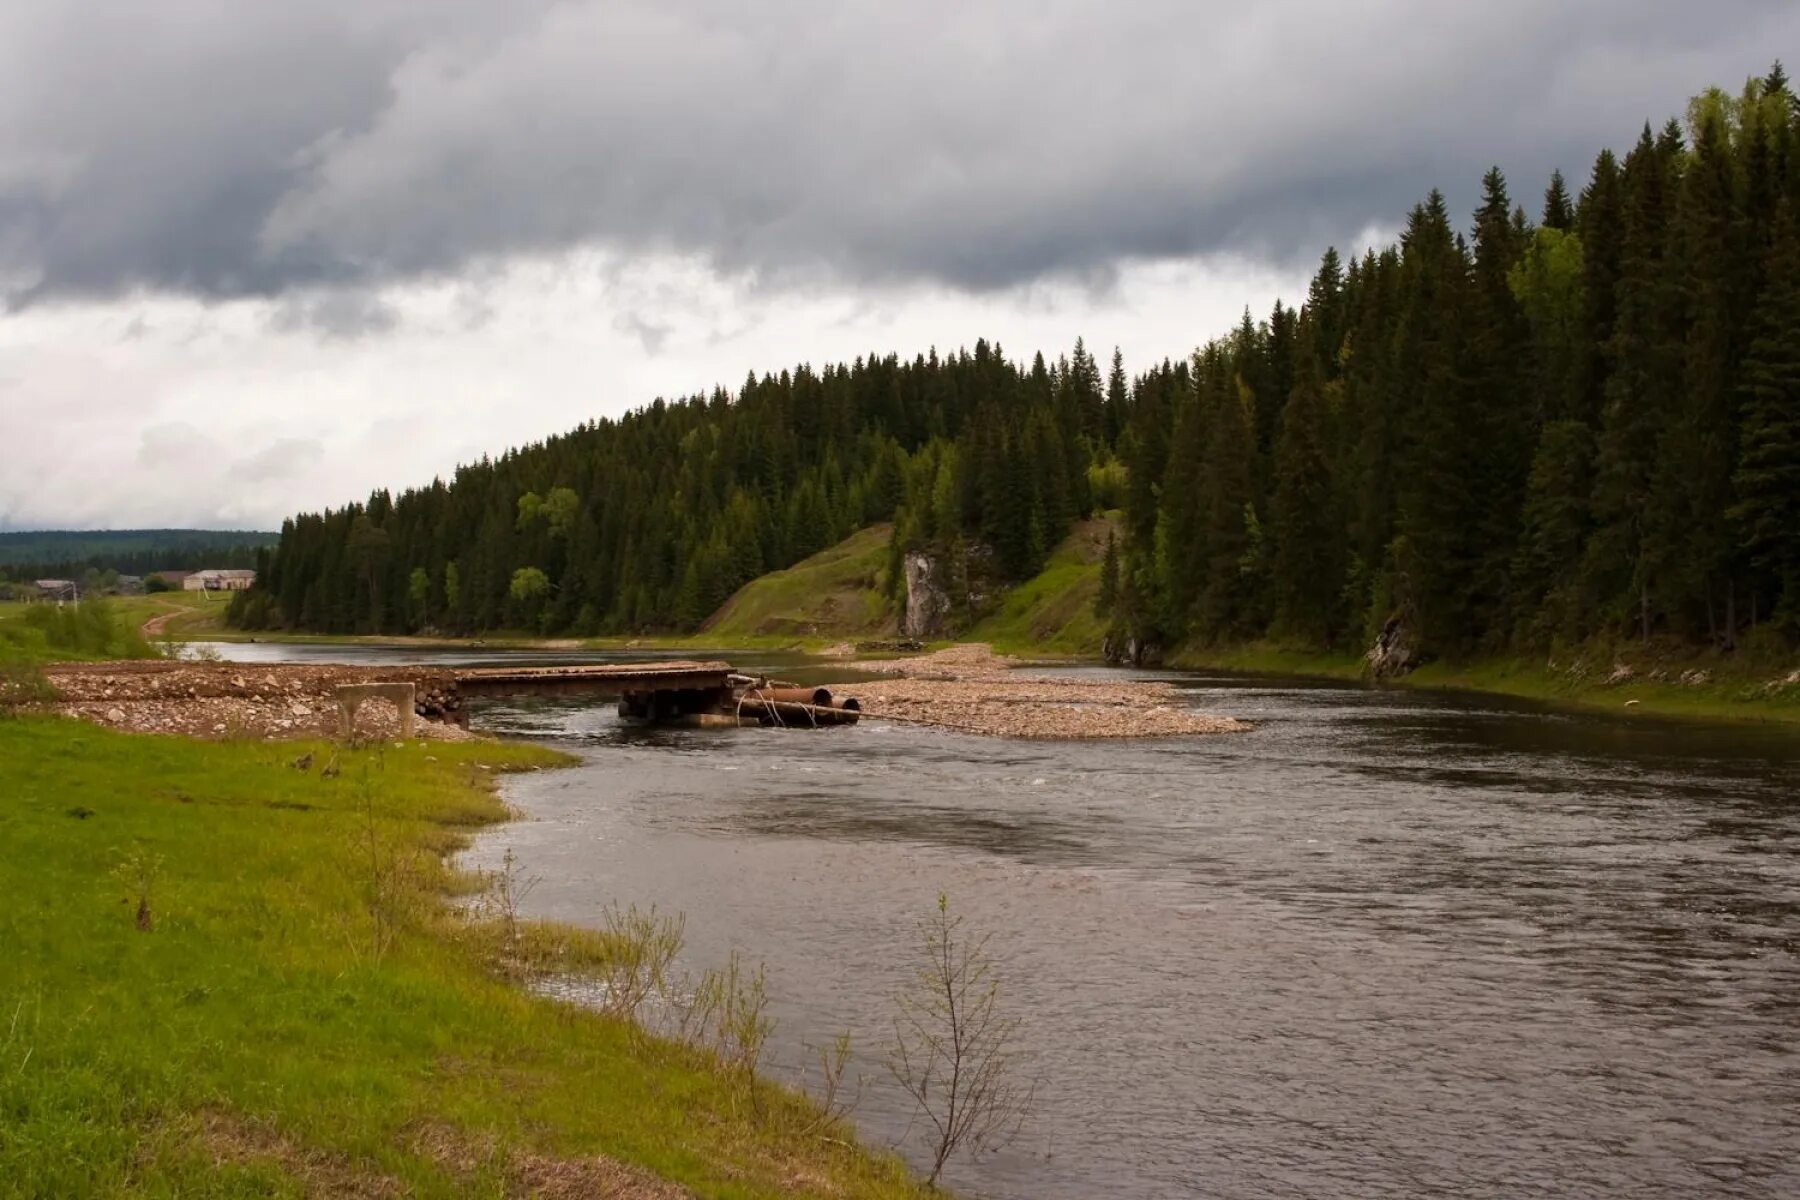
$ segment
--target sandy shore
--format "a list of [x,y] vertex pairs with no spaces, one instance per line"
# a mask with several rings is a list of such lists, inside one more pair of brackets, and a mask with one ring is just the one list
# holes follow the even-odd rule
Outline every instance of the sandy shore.
[[846,664],[857,670],[889,677],[844,687],[860,700],[865,715],[988,735],[1032,739],[1097,739],[1209,735],[1248,731],[1250,724],[1231,718],[1198,712],[1182,703],[1179,691],[1170,684],[1151,681],[1077,680],[1032,673],[984,645],[968,644],[908,659],[865,661]]

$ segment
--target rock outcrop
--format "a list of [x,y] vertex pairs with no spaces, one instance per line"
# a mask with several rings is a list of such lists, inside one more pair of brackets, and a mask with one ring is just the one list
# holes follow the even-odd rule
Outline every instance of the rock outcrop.
[[1419,650],[1412,631],[1398,615],[1386,621],[1372,646],[1365,657],[1372,675],[1378,679],[1399,677],[1408,673],[1420,664]]
[[922,640],[939,636],[944,632],[951,609],[951,600],[944,583],[942,564],[935,556],[922,550],[912,550],[904,556],[904,570],[906,597],[900,624],[901,633],[907,637]]
[[1102,656],[1109,664],[1139,667],[1156,667],[1162,665],[1163,649],[1159,642],[1134,634],[1117,636],[1108,633],[1102,642]]

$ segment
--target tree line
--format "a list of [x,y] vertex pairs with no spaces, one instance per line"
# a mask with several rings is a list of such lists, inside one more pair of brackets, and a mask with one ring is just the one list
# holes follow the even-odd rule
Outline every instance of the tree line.
[[80,579],[87,572],[96,570],[143,576],[159,570],[195,570],[213,568],[252,568],[258,551],[277,542],[275,533],[171,529],[153,530],[47,531],[0,533],[0,582],[50,578]]
[[256,587],[233,605],[237,621],[339,632],[513,628],[590,633],[692,628],[747,579],[794,562],[871,522],[894,521],[891,586],[909,549],[940,554],[970,600],[1035,572],[1080,516],[1117,507],[1123,530],[1103,569],[1100,604],[1118,632],[1152,644],[1270,637],[1314,647],[1359,648],[1385,626],[1402,625],[1426,654],[1458,656],[1617,637],[1665,636],[1730,648],[1750,630],[1789,646],[1800,640],[1800,106],[1780,66],[1733,94],[1710,89],[1622,156],[1602,151],[1577,193],[1557,174],[1529,215],[1493,169],[1466,232],[1436,191],[1411,211],[1399,244],[1346,259],[1328,250],[1298,308],[1280,304],[1194,353],[1128,377],[1117,352],[1106,371],[1082,343],[1056,362],[1011,363],[998,346],[750,377],[739,390],[664,402],[463,468],[448,482],[288,521]]

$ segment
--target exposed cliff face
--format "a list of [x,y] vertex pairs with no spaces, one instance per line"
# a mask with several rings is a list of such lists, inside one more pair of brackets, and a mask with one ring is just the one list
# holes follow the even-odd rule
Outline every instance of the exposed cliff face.
[[946,630],[951,608],[950,596],[943,582],[943,566],[935,556],[922,550],[907,552],[904,559],[906,594],[900,626],[903,635],[921,640],[941,636]]
[[959,541],[953,548],[926,547],[908,551],[903,561],[906,590],[900,625],[902,635],[923,640],[955,635],[982,618],[1004,587],[998,579],[994,551],[983,543]]
[[1410,628],[1398,615],[1388,619],[1365,657],[1374,678],[1394,678],[1404,675],[1419,665],[1420,659],[1418,646]]

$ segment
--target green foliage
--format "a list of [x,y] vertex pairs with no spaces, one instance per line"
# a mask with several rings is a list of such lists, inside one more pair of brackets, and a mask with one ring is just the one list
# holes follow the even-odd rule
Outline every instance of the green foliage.
[[509,595],[514,601],[527,602],[537,599],[550,590],[550,581],[543,571],[535,567],[523,567],[513,573],[509,586]]

